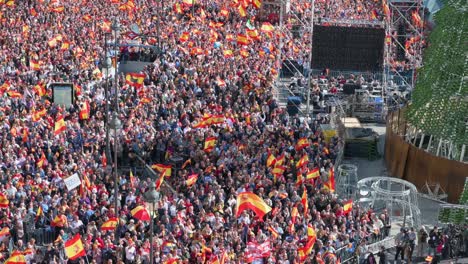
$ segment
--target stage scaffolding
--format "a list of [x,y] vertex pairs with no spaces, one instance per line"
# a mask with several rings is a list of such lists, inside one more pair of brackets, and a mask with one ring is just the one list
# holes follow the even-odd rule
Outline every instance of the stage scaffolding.
[[[416,76],[416,70],[422,66],[422,51],[424,44],[424,26],[425,22],[424,13],[423,0],[388,0],[387,4],[390,15],[384,18],[386,33],[386,38],[384,50],[383,85],[384,91],[388,96],[390,84],[401,84],[412,89],[414,88]],[[405,53],[405,58],[400,62],[397,55],[398,49],[402,49]],[[385,9],[385,0],[383,3],[383,9]]]

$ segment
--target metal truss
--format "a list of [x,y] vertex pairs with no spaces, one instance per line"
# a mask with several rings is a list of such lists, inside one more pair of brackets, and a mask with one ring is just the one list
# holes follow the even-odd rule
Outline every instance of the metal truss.
[[[389,81],[396,78],[403,84],[412,89],[415,83],[415,74],[417,69],[422,66],[422,51],[424,36],[424,9],[422,0],[388,0],[388,5],[390,12],[390,18],[386,18],[385,24],[386,34],[386,42],[384,50],[384,72],[383,76],[384,90],[387,90]],[[411,71],[411,77],[403,76],[401,72],[397,70],[391,70],[392,66],[391,61],[397,59],[396,53],[393,54],[393,47],[397,48],[402,48],[405,52],[406,61],[405,65],[407,70]],[[415,25],[412,20],[412,16],[413,12],[416,12],[421,20],[420,25]],[[416,47],[411,55],[406,47],[406,42],[412,39],[412,44]],[[399,25],[404,25],[405,32],[402,34],[398,30]],[[390,43],[386,43],[389,37]]]

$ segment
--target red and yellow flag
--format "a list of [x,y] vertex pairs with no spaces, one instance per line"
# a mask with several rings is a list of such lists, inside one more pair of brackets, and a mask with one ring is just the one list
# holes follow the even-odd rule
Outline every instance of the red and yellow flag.
[[275,28],[272,24],[268,22],[264,22],[261,27],[260,30],[263,32],[269,33],[274,31],[275,29]]
[[25,264],[27,263],[25,257],[22,253],[18,251],[14,251],[11,255],[6,261],[5,264]]
[[164,181],[164,179],[166,175],[165,172],[167,171],[165,171],[161,173],[155,184],[156,190],[159,190],[162,185]]
[[156,164],[152,165],[152,168],[165,175],[165,177],[170,177],[172,172],[172,166],[170,165],[159,164]]
[[126,84],[127,84],[136,88],[140,88],[143,87],[144,83],[144,80],[146,76],[144,73],[128,73],[126,76]]
[[310,170],[308,171],[306,175],[306,178],[307,180],[314,179],[318,178],[320,175],[320,170],[318,168],[314,168],[316,169]]
[[300,138],[296,144],[295,148],[297,152],[298,151],[302,150],[302,149],[307,147],[311,145],[310,144],[307,138]]
[[189,40],[190,36],[190,33],[188,32],[183,32],[181,36],[179,37],[179,41],[181,42],[185,42]]
[[301,158],[296,164],[296,168],[301,168],[307,164],[309,160],[307,153],[306,155],[305,153]]
[[89,119],[90,111],[90,106],[88,101],[85,101],[83,104],[81,109],[79,113],[79,117],[82,121],[83,120]]
[[64,6],[57,6],[59,7],[54,7],[50,9],[51,12],[60,13],[62,13],[64,10],[65,9]]
[[40,217],[43,215],[43,210],[41,205],[39,205],[36,213],[35,221],[37,221],[39,218]]
[[34,86],[34,90],[37,94],[38,95],[41,97],[45,95],[46,95],[46,91],[45,84],[43,83],[38,83],[38,84]]
[[304,217],[307,217],[308,209],[308,203],[307,190],[305,187],[304,189],[301,200],[301,204],[303,205],[304,213]]
[[40,62],[36,60],[30,60],[30,69],[34,71],[39,71],[40,69]]
[[52,221],[50,225],[53,227],[65,227],[63,226],[67,223],[67,219],[65,215],[57,215]]
[[10,236],[10,229],[8,227],[4,227],[4,228],[0,230],[0,239],[7,236]]
[[283,174],[286,169],[286,167],[282,166],[275,166],[272,172],[275,175],[283,175]]
[[82,243],[80,234],[76,234],[73,238],[65,242],[65,251],[66,255],[70,260],[74,260],[80,257],[85,256],[86,256],[86,253]]
[[204,151],[207,152],[211,152],[214,148],[216,145],[217,138],[215,137],[209,137],[205,139],[204,147]]
[[189,187],[193,186],[197,181],[199,175],[197,174],[192,174],[190,175],[189,175],[186,181],[186,185]]
[[58,135],[64,131],[66,130],[66,123],[65,125],[64,117],[60,114],[59,114],[56,119],[54,129],[54,135]]
[[47,114],[47,110],[45,109],[41,109],[43,110],[35,111],[33,112],[32,117],[32,121],[35,122],[39,121],[41,118]]
[[0,193],[0,208],[8,208],[9,204],[9,200],[7,198],[5,194]]
[[343,212],[344,214],[348,214],[350,211],[351,213],[351,211],[353,207],[353,202],[352,200],[348,200],[345,204],[344,202],[343,208]]
[[276,159],[274,155],[270,153],[267,159],[266,163],[267,167],[271,167],[275,166],[276,162]]
[[292,223],[294,223],[295,225],[298,215],[298,211],[297,206],[294,206],[291,211],[291,219]]
[[252,4],[255,8],[260,9],[262,4],[260,0],[253,0],[252,3]]
[[263,218],[265,214],[269,213],[271,211],[271,207],[266,204],[263,199],[256,195],[256,194],[249,192],[238,193],[237,199],[236,216],[237,217],[239,217],[244,210],[249,209],[255,212],[256,216],[261,219]]
[[112,217],[114,218],[111,218],[107,221],[102,224],[101,229],[101,230],[106,231],[110,231],[115,230],[116,227],[118,223],[118,219],[116,217]]
[[249,40],[247,36],[240,34],[238,34],[237,37],[237,44],[240,45],[247,45],[249,44]]
[[183,5],[188,6],[192,6],[194,4],[195,0],[184,0],[182,1]]
[[273,239],[277,239],[279,236],[278,230],[277,232],[272,226],[268,226],[268,230],[269,230],[273,238]]
[[239,13],[240,16],[242,17],[246,17],[247,14],[245,9],[243,5],[239,5],[238,9]]
[[331,192],[335,192],[335,182],[334,171],[333,166],[329,171],[329,175],[328,182],[324,183],[323,188],[330,191]]

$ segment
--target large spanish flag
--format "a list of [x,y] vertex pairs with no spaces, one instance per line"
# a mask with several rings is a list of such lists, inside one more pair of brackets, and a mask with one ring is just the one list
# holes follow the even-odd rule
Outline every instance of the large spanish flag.
[[54,128],[54,135],[57,135],[66,130],[66,125],[64,119],[64,117],[60,114],[59,114],[56,119],[55,125]]
[[1,194],[0,192],[0,208],[8,208],[9,204],[9,200],[7,198],[5,194]]
[[13,252],[10,257],[6,260],[5,264],[25,264],[27,263],[25,257],[20,251],[17,250]]
[[255,212],[255,213],[261,220],[264,216],[264,215],[271,211],[271,207],[266,204],[263,200],[263,199],[256,195],[256,194],[249,192],[238,193],[237,200],[236,217],[239,217],[242,212],[247,209],[250,209]]
[[101,229],[101,230],[106,231],[110,231],[115,230],[116,227],[118,223],[118,219],[114,217],[112,218],[111,218],[107,221],[102,224]]
[[159,164],[156,164],[152,165],[152,168],[156,170],[162,174],[164,174],[165,177],[170,177],[172,172],[172,166],[170,165]]
[[126,84],[127,84],[136,88],[140,88],[143,87],[145,77],[146,77],[144,73],[128,73],[126,76]]
[[215,137],[209,137],[205,139],[204,147],[204,151],[207,152],[211,152],[214,148],[215,147],[217,138]]
[[44,107],[44,109],[36,111],[33,112],[32,117],[32,121],[35,122],[39,121],[41,118],[47,114],[47,111]]
[[65,251],[66,255],[70,260],[74,260],[78,258],[86,255],[86,253],[84,249],[80,234],[76,234],[73,238],[65,242]]
[[264,22],[262,25],[260,30],[263,32],[268,32],[266,33],[273,32],[275,30],[274,26],[272,24],[268,22]]

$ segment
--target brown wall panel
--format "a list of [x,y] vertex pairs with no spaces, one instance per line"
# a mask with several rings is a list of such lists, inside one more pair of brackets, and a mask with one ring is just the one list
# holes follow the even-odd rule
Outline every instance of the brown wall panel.
[[[448,195],[448,202],[457,203],[464,186],[465,178],[468,177],[468,164],[435,156],[406,142],[391,130],[392,124],[387,124],[386,142],[385,151],[385,159],[387,168],[391,175],[397,177],[410,181],[420,189],[424,186],[426,182],[433,184],[438,182]],[[390,123],[396,119],[389,117],[388,122]]]

